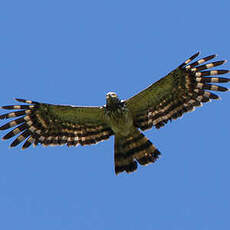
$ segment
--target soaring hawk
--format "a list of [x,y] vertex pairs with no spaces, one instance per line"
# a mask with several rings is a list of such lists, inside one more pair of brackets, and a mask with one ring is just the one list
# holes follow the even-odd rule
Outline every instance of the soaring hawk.
[[14,119],[0,127],[0,131],[15,127],[3,137],[3,141],[11,138],[18,134],[17,138],[9,146],[13,147],[25,141],[21,149],[27,149],[32,143],[35,147],[39,143],[45,146],[52,145],[63,145],[72,146],[93,144],[107,139],[114,134],[115,137],[115,174],[125,171],[129,173],[137,170],[137,162],[142,165],[146,165],[155,162],[158,158],[160,153],[156,147],[142,134],[140,130],[145,130],[154,126],[158,129],[164,126],[167,122],[182,116],[183,113],[191,111],[196,107],[213,99],[217,99],[220,97],[206,90],[217,91],[228,91],[227,88],[213,84],[211,83],[225,83],[230,81],[230,79],[221,77],[209,77],[215,75],[227,74],[230,70],[207,70],[213,67],[219,66],[225,63],[225,61],[220,61],[204,63],[214,58],[216,55],[211,55],[193,62],[192,61],[200,54],[198,52],[184,62],[178,67],[166,76],[134,96],[126,100],[120,100],[115,92],[109,92],[106,96],[106,105],[98,107],[87,107],[56,105],[41,103],[33,101],[21,99],[15,99],[18,101],[27,104],[19,105],[2,106],[3,109],[16,111],[0,115],[0,119],[5,119],[12,118]]

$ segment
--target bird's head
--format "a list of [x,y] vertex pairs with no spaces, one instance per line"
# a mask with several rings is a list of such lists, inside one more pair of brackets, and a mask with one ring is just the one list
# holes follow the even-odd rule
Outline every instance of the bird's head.
[[106,94],[106,98],[107,100],[111,98],[118,98],[117,94],[114,92],[109,92]]
[[115,106],[115,108],[121,104],[121,102],[116,93],[114,92],[108,92],[106,95],[106,106],[112,108],[114,108]]

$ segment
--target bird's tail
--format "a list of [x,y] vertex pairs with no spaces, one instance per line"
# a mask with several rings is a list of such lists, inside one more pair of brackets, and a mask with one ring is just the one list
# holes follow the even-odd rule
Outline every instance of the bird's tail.
[[133,134],[132,132],[132,135],[126,137],[115,135],[115,173],[118,174],[124,171],[128,173],[135,171],[137,168],[137,162],[142,165],[147,165],[147,164],[155,162],[158,158],[160,154],[160,153],[152,143],[151,143],[137,128]]

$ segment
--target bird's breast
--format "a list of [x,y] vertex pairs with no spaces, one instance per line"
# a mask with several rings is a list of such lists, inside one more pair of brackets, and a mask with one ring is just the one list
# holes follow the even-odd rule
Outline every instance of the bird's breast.
[[133,119],[131,115],[127,109],[123,109],[121,110],[117,110],[110,113],[107,113],[107,119],[110,126],[114,133],[123,136],[127,136],[132,131],[133,123]]

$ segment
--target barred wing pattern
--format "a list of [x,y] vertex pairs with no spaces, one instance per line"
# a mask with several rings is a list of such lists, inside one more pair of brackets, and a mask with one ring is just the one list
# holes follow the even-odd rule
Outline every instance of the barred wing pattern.
[[199,51],[183,63],[177,68],[166,76],[146,89],[126,101],[127,106],[132,112],[134,117],[135,125],[143,130],[149,129],[153,126],[159,128],[165,125],[169,120],[176,119],[186,112],[193,111],[195,107],[199,106],[213,99],[215,100],[220,98],[218,96],[206,90],[217,91],[227,91],[227,88],[213,84],[211,83],[225,83],[230,81],[230,79],[221,77],[206,77],[208,76],[219,75],[228,73],[228,70],[206,70],[223,64],[226,62],[224,61],[219,61],[203,64],[204,63],[216,57],[216,55],[211,55],[189,64],[194,59],[199,55]]
[[21,99],[16,99],[17,101],[28,104],[26,105],[20,105],[2,106],[3,109],[12,110],[18,110],[0,116],[0,119],[14,118],[19,117],[19,118],[12,120],[0,127],[0,130],[5,130],[14,127],[16,127],[3,137],[4,140],[11,138],[18,134],[18,137],[9,145],[12,147],[16,146],[25,140],[22,149],[28,148],[32,144],[36,145],[40,143],[45,146],[50,145],[61,145],[66,144],[69,146],[75,146],[79,144],[83,145],[94,144],[100,141],[108,139],[114,133],[106,124],[103,120],[104,108],[102,107],[79,107],[45,104]]

